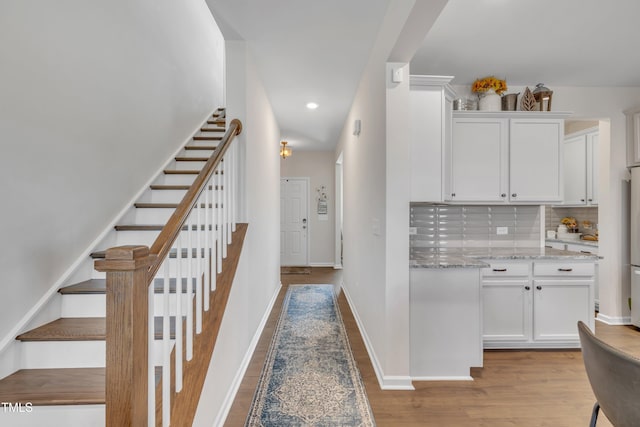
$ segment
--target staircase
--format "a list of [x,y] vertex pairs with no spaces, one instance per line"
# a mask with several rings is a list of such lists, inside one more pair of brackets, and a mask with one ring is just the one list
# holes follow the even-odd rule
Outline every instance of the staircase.
[[[104,426],[105,422],[106,306],[107,281],[104,274],[94,270],[91,277],[59,289],[60,307],[60,318],[22,333],[16,337],[21,369],[0,380],[0,426]],[[225,110],[220,108],[206,122],[164,171],[126,214],[91,255],[92,261],[105,259],[107,247],[129,245],[152,245],[199,173],[216,149],[225,132]],[[176,336],[176,311],[185,325],[188,305],[195,306],[195,279],[180,278],[181,287],[173,273],[174,267],[168,268],[153,279],[154,319],[152,330],[154,346],[161,348],[163,338],[167,333],[174,344]],[[194,234],[199,230],[216,230],[216,223],[193,224],[189,222],[182,227],[183,233]],[[168,253],[174,264],[186,258],[187,249],[173,249]],[[156,397],[160,394],[159,385],[162,381],[162,360],[155,363]],[[184,297],[170,300],[171,304],[162,299],[163,294],[175,295],[177,291]],[[171,316],[169,326],[163,325],[163,315],[168,309]],[[223,189],[223,184],[209,184],[206,189],[218,191]],[[222,199],[208,202],[209,209],[224,203]],[[204,255],[204,249],[192,250],[193,258]],[[155,419],[159,426],[162,415]],[[242,239],[233,243],[242,246]],[[216,175],[225,173],[217,170]],[[207,203],[197,203],[202,207]]]

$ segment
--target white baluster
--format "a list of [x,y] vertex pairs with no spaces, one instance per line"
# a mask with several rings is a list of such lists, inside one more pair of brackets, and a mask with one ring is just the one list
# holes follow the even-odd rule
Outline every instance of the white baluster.
[[227,179],[228,174],[227,171],[227,166],[224,161],[220,163],[222,168],[221,171],[222,175],[221,177],[221,181],[223,184],[223,190],[221,200],[222,226],[222,257],[225,258],[227,257],[227,244],[228,238],[227,234],[228,230],[227,226],[227,194],[229,190]]
[[204,217],[203,220],[204,224],[204,228],[202,232],[203,248],[204,252],[202,260],[202,263],[204,271],[203,287],[204,309],[205,311],[209,311],[210,299],[209,291],[210,287],[209,249],[209,245],[208,230],[210,214],[209,209],[210,200],[209,199],[209,193],[205,187],[203,197],[205,205],[203,213]]
[[[222,236],[223,238],[222,229],[223,229],[222,224],[223,217],[222,216],[221,203],[222,205],[223,184],[221,175],[216,174],[216,178],[218,187],[216,199],[217,201],[217,220],[216,224],[217,228],[216,230],[217,252],[217,272],[220,273],[222,268]],[[218,171],[220,170],[218,166]]]
[[187,290],[186,299],[187,303],[186,334],[187,334],[186,343],[187,347],[186,352],[186,356],[187,360],[192,360],[193,356],[193,305],[192,301],[193,293],[193,280],[194,282],[192,267],[192,243],[193,215],[190,214],[187,221],[188,226],[187,239],[186,260],[187,264],[187,273],[186,277],[187,281]]
[[215,203],[216,205],[215,192],[215,174],[213,174],[208,183],[206,189],[206,191],[210,192],[210,198],[212,205],[210,219],[211,228],[207,230],[207,234],[210,245],[210,251],[208,257],[210,265],[208,266],[211,273],[211,291],[215,291],[216,287],[217,274],[216,263],[216,256],[215,252],[216,248],[215,232],[216,222],[216,210]]
[[175,384],[176,393],[182,390],[182,362],[183,358],[182,321],[182,299],[183,295],[182,270],[182,262],[183,258],[182,249],[182,239],[183,231],[181,231],[177,237],[176,270],[175,298],[176,302],[175,327],[175,367],[176,371],[175,376],[176,386]]
[[[202,330],[202,288],[201,283],[200,242],[200,228],[201,226],[200,209],[201,208],[197,207],[196,215],[195,245],[195,250],[194,259],[196,267],[196,278],[195,282],[196,290],[196,332],[199,334]],[[197,200],[196,206],[200,205],[200,200]],[[188,250],[193,251],[193,247]]]
[[[164,262],[164,277],[163,300],[163,320],[162,341],[163,355],[162,378],[162,423],[164,427],[169,426],[170,418],[170,404],[171,368],[171,351],[170,328],[170,280],[169,257]],[[155,335],[155,331],[153,328],[150,333]]]
[[238,170],[237,153],[237,143],[233,143],[231,147],[232,158],[231,177],[231,207],[232,231],[235,232],[236,231],[237,211],[237,180],[238,176],[237,172]]
[[155,292],[155,277],[148,288],[148,371],[148,427],[155,427],[156,399],[156,392],[155,369],[156,363],[155,342],[155,335],[154,331],[155,325],[155,306],[154,302]]

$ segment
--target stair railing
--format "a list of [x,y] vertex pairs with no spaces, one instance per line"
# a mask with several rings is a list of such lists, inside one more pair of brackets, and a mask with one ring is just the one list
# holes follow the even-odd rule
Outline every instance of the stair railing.
[[[236,228],[236,212],[238,180],[238,155],[237,144],[232,144],[235,136],[241,133],[242,122],[233,119],[217,147],[150,248],[143,246],[124,246],[107,249],[105,260],[96,260],[95,269],[106,272],[107,289],[106,316],[106,426],[169,426],[171,420],[172,398],[183,389],[183,363],[199,357],[194,351],[194,340],[203,328],[203,314],[210,309],[210,298],[216,287],[216,277],[222,270],[223,259],[227,257],[227,247]],[[156,287],[162,287],[162,297],[157,296]],[[162,312],[162,320],[156,321],[157,311]]]

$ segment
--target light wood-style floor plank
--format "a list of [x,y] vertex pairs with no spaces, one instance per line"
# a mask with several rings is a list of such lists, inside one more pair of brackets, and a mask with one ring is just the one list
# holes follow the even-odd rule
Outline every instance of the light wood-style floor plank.
[[[381,390],[359,330],[344,295],[340,294],[338,301],[355,359],[360,370],[374,415],[378,426],[497,427],[568,427],[587,426],[595,399],[588,381],[580,350],[484,351],[484,368],[472,369],[473,381],[414,382],[415,391],[385,391]],[[313,268],[311,275],[281,275],[283,287],[260,340],[226,421],[225,426],[232,427],[244,425],[281,308],[287,285],[310,283],[341,284],[341,271],[330,268]],[[596,321],[596,334],[610,344],[640,358],[640,331],[634,327],[620,326],[608,326]],[[612,427],[601,412],[598,427]]]

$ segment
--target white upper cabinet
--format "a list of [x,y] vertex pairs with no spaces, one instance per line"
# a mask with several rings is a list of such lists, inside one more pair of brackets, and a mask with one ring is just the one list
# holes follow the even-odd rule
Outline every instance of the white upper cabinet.
[[515,203],[532,204],[561,202],[563,197],[562,162],[562,138],[566,113],[504,112],[487,113],[486,112],[453,112],[452,137],[445,150],[445,173],[444,200],[452,202],[479,203]]
[[452,139],[446,150],[445,161],[445,168],[447,172],[445,183],[445,201],[480,202],[498,202],[503,203],[507,201],[508,181],[508,120],[500,118],[487,119],[477,118],[454,118]]
[[451,137],[452,102],[455,94],[448,84],[452,77],[436,76],[410,76],[410,122],[411,130],[410,153],[411,185],[410,193],[411,201],[422,202],[442,202],[442,169],[443,152],[447,139]]
[[628,166],[640,166],[640,107],[635,108],[624,111],[626,116],[627,150],[627,162]]
[[595,206],[598,202],[598,170],[599,166],[598,155],[598,128],[593,128],[578,133],[572,134],[566,137],[563,144],[564,150],[564,205],[579,206]]

